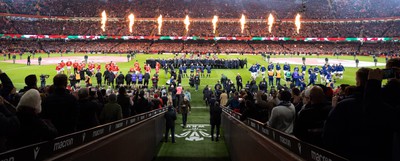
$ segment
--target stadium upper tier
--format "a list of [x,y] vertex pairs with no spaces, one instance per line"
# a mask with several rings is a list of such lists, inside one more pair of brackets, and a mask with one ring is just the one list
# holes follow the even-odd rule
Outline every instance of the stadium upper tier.
[[[184,21],[164,21],[162,27],[161,35],[172,36],[234,36],[238,37],[243,36],[287,37],[364,37],[396,37],[400,36],[400,21],[379,21],[340,23],[341,22],[331,23],[303,23],[298,34],[293,23],[278,22],[274,23],[270,34],[266,22],[253,22],[251,21],[247,23],[243,33],[241,31],[241,27],[239,22],[218,22],[215,35],[213,32],[213,26],[212,22],[191,22],[188,33],[185,29]],[[34,19],[24,19],[0,17],[0,23],[2,26],[0,29],[0,34],[24,34],[33,35],[37,34],[48,35],[114,35],[137,36],[150,36],[159,35],[157,22],[153,21],[138,21],[134,23],[132,33],[129,31],[128,22],[124,21],[108,21],[104,32],[101,28],[100,21],[77,21]]]
[[86,17],[98,17],[103,10],[109,11],[109,17],[127,17],[130,13],[134,13],[137,17],[146,18],[153,18],[161,14],[167,17],[181,18],[187,15],[197,18],[209,18],[214,15],[218,15],[222,18],[238,18],[241,14],[245,14],[249,19],[265,19],[269,13],[273,13],[279,19],[285,19],[292,18],[300,11],[305,19],[338,19],[361,18],[387,17],[400,16],[400,0],[309,0],[305,1],[299,0],[39,0],[2,0],[0,3],[0,13],[8,13],[51,16]]

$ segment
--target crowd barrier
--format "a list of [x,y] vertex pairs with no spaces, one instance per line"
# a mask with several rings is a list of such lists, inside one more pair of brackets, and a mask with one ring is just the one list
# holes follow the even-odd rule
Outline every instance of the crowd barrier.
[[[252,119],[248,119],[242,123],[240,120],[240,114],[226,108],[223,108],[223,126],[225,135],[225,139],[228,145],[230,152],[231,158],[235,161],[247,160],[250,158],[246,157],[242,159],[241,155],[251,156],[253,158],[249,160],[265,160],[266,155],[269,160],[298,160],[321,161],[347,161],[347,159],[330,152],[302,141],[298,139],[293,136],[289,135],[267,126],[265,124]],[[247,142],[243,142],[243,144],[237,145],[233,145],[232,142],[238,142],[234,140],[249,139],[242,137],[238,136],[238,130],[233,131],[234,126],[240,126],[244,125],[248,128],[252,129],[252,131],[257,133],[263,136],[265,141],[261,141],[261,144],[273,144],[271,145],[259,145],[269,151],[259,152],[254,152],[253,151],[254,155],[250,155],[242,152],[247,150],[254,145],[246,146]],[[278,147],[282,147],[288,151],[286,151],[281,149]],[[250,148],[253,150],[259,150],[254,148]],[[237,122],[234,124],[231,122]],[[247,132],[250,134],[253,132]],[[233,138],[235,137],[241,137],[239,138]],[[232,146],[238,146],[235,148]]]
[[[74,133],[59,137],[52,140],[30,145],[16,149],[11,150],[0,154],[0,161],[30,161],[45,160],[53,157],[53,158],[65,153],[68,151],[90,144],[107,136],[114,135],[130,129],[148,121],[150,119],[156,118],[166,112],[166,109],[158,109],[145,113],[141,114],[117,121]],[[155,130],[160,129],[162,130],[156,132],[161,134],[157,137],[161,140],[162,131],[163,127],[155,127]],[[97,156],[102,156],[101,154],[97,154]],[[159,144],[160,140],[157,141]],[[75,151],[78,153],[80,151]],[[77,160],[76,158],[73,160]],[[147,129],[143,130],[146,131]]]

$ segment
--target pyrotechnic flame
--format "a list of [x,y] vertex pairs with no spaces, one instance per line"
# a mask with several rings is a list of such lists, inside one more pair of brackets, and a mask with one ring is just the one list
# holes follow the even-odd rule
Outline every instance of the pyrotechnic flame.
[[269,14],[268,21],[268,27],[269,33],[271,33],[273,24],[275,20],[274,19],[273,15],[271,14]]
[[133,14],[131,14],[128,16],[129,22],[129,32],[132,33],[132,29],[134,24],[134,20],[135,18]]
[[215,35],[216,31],[218,19],[218,16],[214,16],[212,21],[213,25],[213,32]]
[[186,17],[184,21],[186,31],[188,32],[190,23],[189,18],[189,17],[187,14]]
[[160,15],[157,20],[158,20],[158,34],[161,35],[162,23],[162,15]]
[[241,25],[241,33],[245,32],[244,31],[246,20],[244,15],[242,14],[240,21]]
[[298,35],[299,33],[299,31],[301,27],[301,23],[300,18],[301,18],[300,14],[297,14],[295,19],[295,23]]
[[105,27],[107,19],[107,16],[105,10],[102,12],[102,17],[101,22],[102,26],[101,27],[104,33],[105,30]]

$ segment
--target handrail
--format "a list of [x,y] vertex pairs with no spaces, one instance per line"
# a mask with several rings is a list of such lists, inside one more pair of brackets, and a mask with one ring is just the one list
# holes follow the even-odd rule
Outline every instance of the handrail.
[[30,145],[16,149],[10,150],[6,152],[0,153],[0,161],[29,161],[42,160],[47,158],[51,156],[89,143],[98,139],[116,132],[125,131],[127,127],[132,126],[145,120],[154,117],[158,116],[165,113],[166,109],[164,108],[162,109],[158,109],[144,113],[120,120],[102,125],[96,127],[73,133],[63,136],[51,140]]
[[[317,161],[321,160],[332,161],[348,161],[348,160],[338,155],[305,142],[298,139],[293,136],[284,133],[280,131],[267,126],[263,123],[250,118],[243,122],[248,126],[264,136],[272,140],[290,151],[295,154],[306,160],[313,160]],[[240,121],[241,114],[235,112],[227,108],[223,108],[223,113],[238,121]]]

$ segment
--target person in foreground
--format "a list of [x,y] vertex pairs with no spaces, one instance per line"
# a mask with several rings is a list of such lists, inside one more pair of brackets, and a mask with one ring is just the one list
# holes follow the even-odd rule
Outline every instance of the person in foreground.
[[164,117],[166,120],[166,125],[165,138],[165,142],[168,142],[168,134],[171,129],[171,133],[172,143],[175,143],[175,121],[177,118],[176,113],[171,105],[168,106],[168,110],[165,114]]
[[222,108],[221,108],[219,103],[217,102],[216,101],[214,105],[210,107],[210,115],[211,133],[211,140],[214,141],[214,128],[216,128],[216,132],[215,141],[219,141],[220,127],[221,122],[221,118]]

